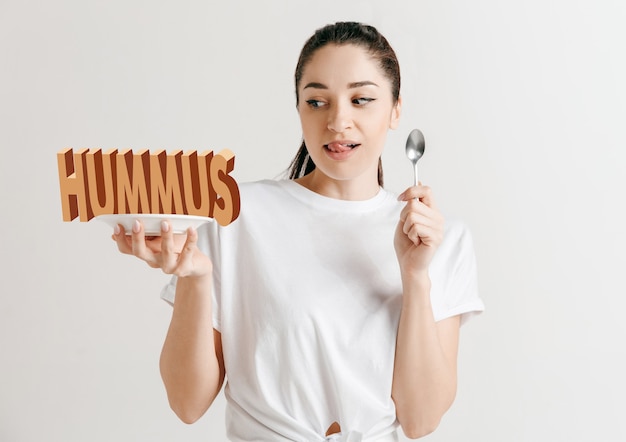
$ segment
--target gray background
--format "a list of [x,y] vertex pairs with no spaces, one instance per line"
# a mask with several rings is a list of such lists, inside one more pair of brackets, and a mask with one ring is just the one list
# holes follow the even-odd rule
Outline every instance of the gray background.
[[459,361],[460,385],[457,400],[429,441],[626,441],[623,423],[626,362],[624,347],[624,188],[626,77],[626,8],[623,1],[350,1],[272,1],[268,2],[182,1],[0,1],[0,186],[2,246],[0,325],[0,441],[224,441],[223,397],[192,427],[179,422],[168,407],[158,370],[158,358],[171,310],[157,295],[168,278],[138,261],[118,254],[104,223],[62,223],[55,153],[65,147],[233,150],[236,155],[235,177],[239,182],[280,176],[298,147],[301,133],[294,105],[292,74],[301,44],[319,26],[346,18],[376,24],[396,48],[403,72],[404,113],[399,129],[390,133],[384,159],[388,188],[400,192],[412,182],[411,168],[402,151],[407,134],[417,126],[427,135],[427,152],[421,163],[421,179],[434,188],[441,208],[467,221],[474,234],[479,262],[480,290],[488,311],[463,328]]

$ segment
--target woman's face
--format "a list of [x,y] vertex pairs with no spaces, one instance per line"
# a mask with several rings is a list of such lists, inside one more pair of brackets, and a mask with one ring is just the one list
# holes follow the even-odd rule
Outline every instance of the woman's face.
[[372,188],[372,182],[378,189],[377,178],[378,161],[384,146],[388,129],[396,127],[400,116],[400,102],[394,103],[391,90],[391,84],[376,61],[360,46],[329,44],[316,51],[312,58],[305,67],[299,87],[299,100],[298,107],[304,138],[308,151],[316,166],[315,177],[337,181],[349,181]]

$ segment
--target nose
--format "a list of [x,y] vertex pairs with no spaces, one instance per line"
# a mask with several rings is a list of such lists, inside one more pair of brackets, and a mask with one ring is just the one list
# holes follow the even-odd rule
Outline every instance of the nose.
[[340,104],[336,104],[332,106],[328,115],[328,129],[334,132],[341,133],[347,129],[351,128],[353,124],[351,111],[349,106],[344,105]]

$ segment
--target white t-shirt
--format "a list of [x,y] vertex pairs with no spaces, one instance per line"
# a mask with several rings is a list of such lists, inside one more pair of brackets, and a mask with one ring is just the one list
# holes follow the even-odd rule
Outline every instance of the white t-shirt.
[[[201,249],[213,260],[214,327],[221,332],[226,373],[227,429],[229,438],[234,441],[324,441],[326,431],[333,422],[339,422],[343,435],[362,436],[363,441],[377,441],[395,435],[398,424],[391,392],[395,345],[402,295],[399,268],[393,245],[394,233],[403,204],[383,188],[374,198],[364,201],[344,201],[321,196],[290,180],[272,181],[240,184],[241,210],[238,220],[223,228],[213,221],[199,229]],[[434,317],[438,320],[461,314],[464,320],[472,313],[484,309],[477,293],[476,266],[471,237],[464,224],[447,219],[444,238],[435,255],[429,269],[432,285],[431,294]],[[163,290],[162,297],[173,303],[175,279]]]

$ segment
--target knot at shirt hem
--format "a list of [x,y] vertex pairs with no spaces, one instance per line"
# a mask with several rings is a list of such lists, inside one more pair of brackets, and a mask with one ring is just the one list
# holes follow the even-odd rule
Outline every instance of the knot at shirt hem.
[[397,442],[399,441],[397,432],[396,431],[383,437],[371,438],[367,438],[363,439],[363,434],[357,431],[351,431],[346,433],[336,433],[328,436],[323,440],[326,442]]
[[351,431],[347,433],[336,433],[328,436],[324,440],[328,442],[362,442],[362,433],[355,431]]

